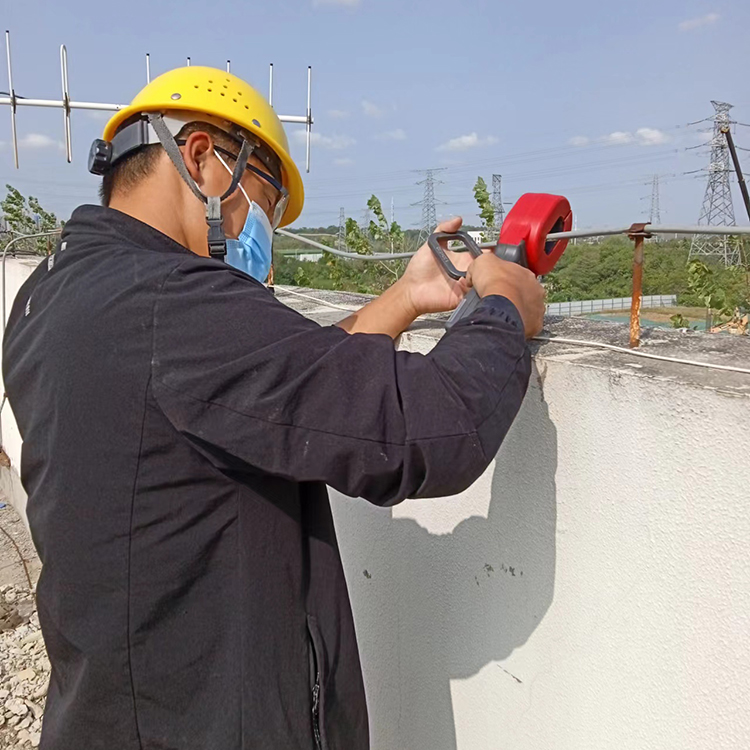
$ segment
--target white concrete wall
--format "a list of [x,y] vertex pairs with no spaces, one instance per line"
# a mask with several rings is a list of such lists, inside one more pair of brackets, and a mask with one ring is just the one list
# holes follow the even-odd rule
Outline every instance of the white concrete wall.
[[750,478],[747,449],[750,420],[750,381],[745,397],[671,382],[665,377],[646,377],[625,365],[618,370],[589,366],[587,354],[537,357],[535,377],[520,415],[496,461],[481,480],[460,497],[407,502],[389,511],[338,496],[335,515],[358,631],[370,706],[374,750],[746,750],[750,745]]
[[[9,404],[5,402],[0,417],[0,443],[11,463],[10,467],[0,466],[0,492],[5,500],[9,501],[21,514],[25,521],[26,496],[21,486],[18,473],[20,465],[22,443],[16,422]],[[7,257],[5,263],[4,293],[5,299],[5,318],[9,317],[15,295],[43,258],[17,258]],[[0,340],[5,326],[4,319]],[[0,371],[0,382],[3,375]]]

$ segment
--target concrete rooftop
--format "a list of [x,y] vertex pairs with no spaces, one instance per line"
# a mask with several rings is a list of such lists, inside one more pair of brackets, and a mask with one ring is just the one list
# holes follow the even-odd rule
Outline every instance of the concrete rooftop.
[[[609,350],[571,344],[532,342],[532,351],[536,361],[574,362],[581,366],[607,370],[616,375],[635,375],[718,391],[739,397],[750,398],[750,375],[643,358]],[[642,331],[642,342],[639,351],[660,356],[750,369],[750,337],[659,328],[647,328]],[[367,295],[302,288],[276,287],[279,300],[323,325],[334,324],[366,303],[371,297]],[[627,348],[629,331],[627,324],[595,321],[579,317],[546,317],[542,336],[597,342]],[[443,334],[447,314],[425,316],[417,320],[402,337],[401,346],[415,351],[428,351]],[[298,295],[310,295],[306,299]]]

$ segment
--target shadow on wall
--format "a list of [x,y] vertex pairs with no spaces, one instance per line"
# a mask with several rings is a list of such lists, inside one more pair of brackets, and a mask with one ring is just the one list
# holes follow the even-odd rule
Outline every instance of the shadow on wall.
[[[487,518],[473,514],[460,522],[450,534],[432,534],[411,518],[393,518],[392,511],[376,508],[363,502],[341,499],[334,503],[336,523],[350,590],[367,688],[373,749],[378,750],[456,750],[457,742],[450,681],[470,678],[491,662],[501,661],[526,642],[544,616],[553,600],[555,569],[557,439],[539,379],[534,377],[520,414],[498,456],[493,470]],[[494,699],[507,690],[520,689],[524,678],[497,667],[498,690],[488,696],[487,708],[491,712]],[[493,748],[503,738],[487,736],[495,723],[489,718],[487,729],[476,727],[476,735]],[[487,483],[474,485],[486,494]]]

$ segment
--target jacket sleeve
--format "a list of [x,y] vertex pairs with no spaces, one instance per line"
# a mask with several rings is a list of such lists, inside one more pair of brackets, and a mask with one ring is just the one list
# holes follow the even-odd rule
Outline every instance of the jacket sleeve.
[[212,261],[186,261],[166,279],[154,308],[152,387],[158,404],[175,428],[218,467],[260,471],[298,481],[321,481],[350,496],[360,496],[378,505],[392,505],[408,497],[446,496],[465,490],[489,465],[518,412],[528,384],[531,362],[517,310],[505,297],[486,298],[474,314],[443,337],[428,355],[395,351],[392,340],[385,335],[349,334],[335,326],[322,327],[282,304],[263,287],[242,274]]

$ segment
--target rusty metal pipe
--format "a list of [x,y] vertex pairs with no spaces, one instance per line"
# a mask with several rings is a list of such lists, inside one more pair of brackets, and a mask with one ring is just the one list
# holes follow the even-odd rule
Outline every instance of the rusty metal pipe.
[[631,348],[637,348],[640,344],[640,317],[642,298],[642,288],[644,253],[644,245],[645,239],[651,236],[649,232],[645,231],[646,224],[633,224],[630,229],[628,234],[635,242],[633,269],[633,282],[630,323],[630,339],[629,344]]

